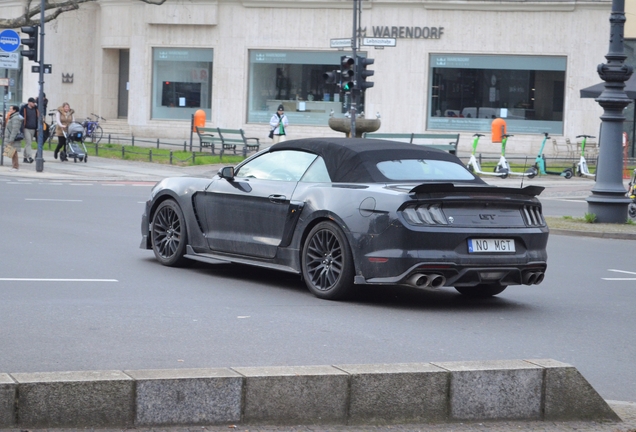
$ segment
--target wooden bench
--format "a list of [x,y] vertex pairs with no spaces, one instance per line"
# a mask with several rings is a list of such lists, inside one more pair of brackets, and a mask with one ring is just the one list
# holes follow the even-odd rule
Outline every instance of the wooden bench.
[[242,153],[245,158],[249,151],[258,151],[260,144],[259,138],[255,138],[245,137],[243,129],[209,128],[195,127],[200,140],[200,144],[201,148],[210,148],[213,155],[215,153],[215,145],[220,145],[220,153],[222,157],[225,150],[232,150],[235,155],[237,146],[238,145],[242,146]]
[[246,137],[244,133],[243,129],[231,129],[217,128],[217,131],[222,143],[222,149],[221,154],[223,154],[223,150],[232,149],[236,155],[236,145],[242,145],[242,155],[246,158],[248,151],[258,151],[260,146],[260,142],[259,138],[253,137]]
[[443,134],[421,133],[364,133],[362,138],[384,139],[404,142],[436,148],[457,155],[457,150],[460,134]]

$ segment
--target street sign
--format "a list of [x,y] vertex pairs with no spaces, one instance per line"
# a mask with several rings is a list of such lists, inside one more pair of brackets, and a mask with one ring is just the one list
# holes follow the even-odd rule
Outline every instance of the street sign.
[[362,45],[367,46],[385,47],[386,46],[391,47],[395,47],[396,45],[396,39],[394,38],[363,38]]
[[20,45],[20,38],[19,34],[15,31],[10,29],[4,29],[0,34],[0,51],[9,52],[13,52],[17,51]]
[[9,85],[9,78],[0,78],[0,87],[5,86],[3,87],[8,87]]
[[19,62],[20,56],[18,52],[6,52],[0,51],[0,68],[13,69],[19,69]]
[[[44,64],[44,67],[43,72],[45,74],[51,74],[52,70],[52,65],[50,64]],[[39,73],[40,71],[40,65],[33,65],[31,69],[32,73]]]
[[330,39],[330,47],[333,48],[349,48],[352,46],[352,42],[351,37],[347,39],[343,38],[341,39]]

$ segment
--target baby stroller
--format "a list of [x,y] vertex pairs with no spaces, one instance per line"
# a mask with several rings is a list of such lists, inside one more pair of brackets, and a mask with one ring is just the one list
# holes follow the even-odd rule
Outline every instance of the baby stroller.
[[68,126],[68,132],[62,130],[67,141],[66,146],[67,147],[60,152],[60,159],[65,162],[69,158],[73,158],[74,162],[81,161],[87,162],[87,150],[84,143],[84,131],[83,127],[80,123],[74,122]]

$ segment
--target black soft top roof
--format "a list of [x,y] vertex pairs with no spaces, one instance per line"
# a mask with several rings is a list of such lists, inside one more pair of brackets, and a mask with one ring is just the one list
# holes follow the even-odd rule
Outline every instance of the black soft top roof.
[[372,182],[386,182],[387,180],[376,167],[377,162],[398,159],[427,159],[444,160],[462,164],[456,156],[440,150],[413,144],[386,140],[354,138],[326,138],[309,138],[285,141],[271,146],[269,151],[288,150],[305,150],[319,155],[323,158],[332,181],[361,183]]

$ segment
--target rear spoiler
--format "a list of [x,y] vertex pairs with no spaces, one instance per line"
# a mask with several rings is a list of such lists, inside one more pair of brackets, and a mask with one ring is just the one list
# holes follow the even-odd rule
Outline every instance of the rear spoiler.
[[410,190],[410,193],[486,193],[507,194],[520,194],[528,196],[538,196],[546,187],[533,185],[520,188],[504,187],[480,185],[476,186],[466,185],[456,185],[452,183],[423,183]]

